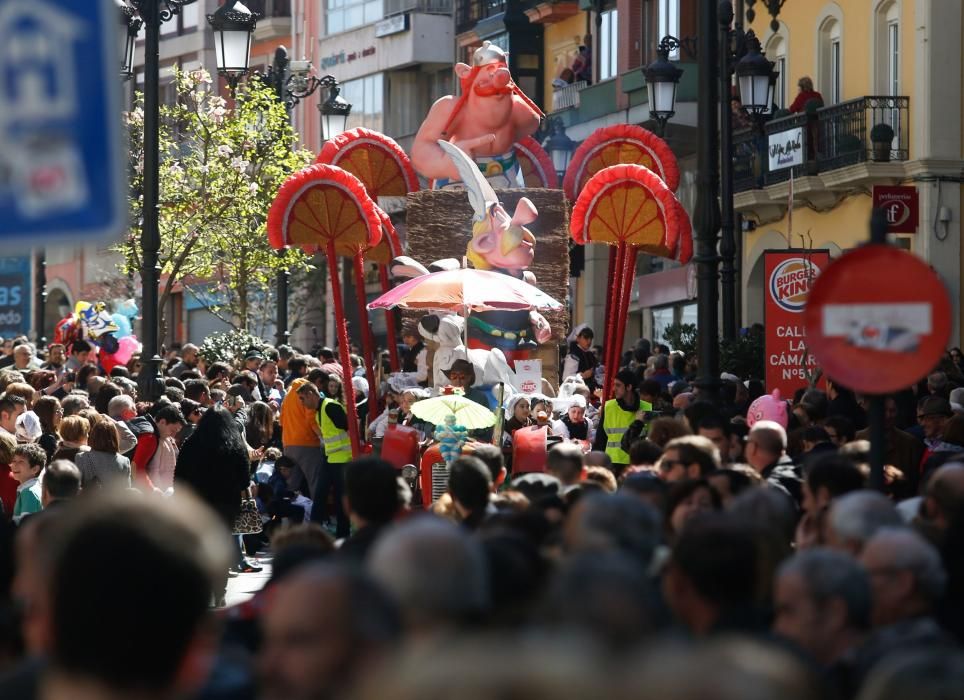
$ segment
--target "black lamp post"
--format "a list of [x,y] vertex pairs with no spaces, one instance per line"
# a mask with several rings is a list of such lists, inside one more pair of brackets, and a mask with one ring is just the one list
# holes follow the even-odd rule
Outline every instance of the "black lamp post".
[[138,376],[140,397],[149,401],[155,401],[163,391],[163,380],[160,369],[162,360],[159,354],[158,295],[160,270],[158,262],[160,239],[158,216],[159,194],[159,57],[160,25],[177,15],[183,6],[190,4],[195,0],[130,0],[130,4],[145,26],[144,129],[144,168],[143,217],[141,235],[142,261],[141,275],[142,287],[142,320],[141,339],[143,344],[142,369]]
[[340,96],[340,87],[337,81],[331,76],[325,76],[321,81],[328,81],[324,84],[329,90],[326,100],[317,106],[321,115],[322,138],[326,141],[337,137],[346,130],[348,118],[352,109],[352,105]]
[[560,118],[554,117],[549,119],[550,134],[544,141],[543,146],[552,160],[554,169],[560,180],[564,177],[577,144],[566,133],[564,124]]
[[212,14],[206,17],[215,34],[215,53],[218,73],[226,79],[232,90],[235,88],[240,78],[248,72],[248,67],[252,37],[257,23],[257,16],[238,0],[228,0]]
[[675,115],[675,106],[678,84],[684,71],[669,61],[670,52],[680,47],[680,42],[676,37],[666,36],[661,39],[657,49],[657,59],[643,69],[647,85],[650,116],[658,125],[658,134],[663,137],[667,121]]
[[124,43],[120,46],[121,76],[125,81],[133,77],[133,65],[137,36],[143,23],[137,15],[135,9],[122,0],[115,0],[119,11],[121,27],[121,37]]

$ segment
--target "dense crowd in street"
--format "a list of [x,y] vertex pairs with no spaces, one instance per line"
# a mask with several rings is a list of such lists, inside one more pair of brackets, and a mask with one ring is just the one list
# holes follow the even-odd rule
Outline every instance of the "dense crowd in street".
[[[870,490],[866,400],[828,378],[787,398],[766,393],[759,379],[723,374],[717,404],[700,397],[695,360],[643,339],[611,370],[612,397],[601,397],[607,376],[590,329],[578,328],[559,360],[560,384],[544,380],[540,393],[512,395],[499,404],[466,359],[431,368],[431,353],[409,328],[400,374],[379,370],[372,386],[356,353],[347,378],[332,349],[253,345],[233,362],[206,362],[192,343],[166,354],[163,396],[150,403],[139,396],[140,357],[105,374],[86,341],[37,349],[24,338],[5,339],[0,366],[0,699],[175,698],[576,698],[944,700],[964,692],[964,358],[955,347],[921,384],[886,398],[885,486]],[[422,450],[449,428],[420,420],[412,408],[433,395],[433,368],[455,392],[497,413],[496,429],[468,431],[462,454],[449,462],[441,492],[426,509],[414,480],[378,453],[392,426],[415,427]],[[225,607],[227,582],[260,571],[270,555],[272,576],[262,591],[240,605]],[[523,469],[512,439],[528,428],[546,428],[543,463]],[[345,383],[353,387],[361,435],[374,451],[353,460]],[[376,420],[366,422],[368,401],[377,403]]]

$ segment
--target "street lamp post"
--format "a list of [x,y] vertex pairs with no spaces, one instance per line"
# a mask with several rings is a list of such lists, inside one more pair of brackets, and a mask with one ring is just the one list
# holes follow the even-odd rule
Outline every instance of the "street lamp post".
[[[311,75],[311,62],[304,60],[291,61],[285,46],[277,46],[273,61],[264,74],[254,73],[274,90],[276,96],[289,113],[303,99],[313,94],[321,86],[329,90],[328,98],[319,106],[322,121],[323,139],[330,139],[341,134],[345,129],[352,105],[339,96],[339,83],[331,74],[320,77]],[[251,39],[258,18],[236,0],[231,0],[207,18],[216,36],[216,57],[219,74],[225,77],[233,91],[241,78],[249,72]],[[276,341],[279,345],[287,343],[290,336],[288,322],[290,273],[286,268],[278,272],[276,280],[277,311],[276,320]]]
[[577,144],[566,133],[564,124],[560,118],[552,117],[549,121],[550,134],[544,141],[543,146],[550,156],[553,163],[553,167],[560,181],[563,179]]
[[720,48],[719,61],[720,98],[720,158],[721,176],[720,181],[721,227],[720,249],[721,267],[722,328],[724,340],[733,341],[737,338],[736,276],[735,260],[736,256],[734,194],[732,115],[731,105],[732,63],[733,55],[731,25],[734,18],[733,6],[730,0],[723,0],[719,3],[718,12]]
[[669,61],[670,52],[679,48],[681,44],[677,37],[666,36],[661,39],[657,49],[657,59],[648,65],[643,71],[647,83],[649,110],[651,118],[657,123],[657,130],[660,137],[664,136],[666,123],[675,115],[675,106],[678,83],[684,71]]
[[[183,6],[190,4],[195,0],[129,0],[145,27],[144,92],[144,165],[143,220],[141,234],[142,262],[141,274],[142,290],[142,319],[141,340],[143,344],[142,369],[138,376],[140,397],[149,401],[155,401],[164,390],[159,349],[158,306],[160,233],[158,216],[159,196],[159,49],[161,24],[177,15]],[[132,75],[132,62],[121,67],[122,75]]]
[[716,403],[719,397],[719,285],[717,243],[720,224],[720,213],[717,199],[718,185],[718,133],[717,129],[718,87],[716,62],[718,58],[717,5],[711,1],[699,2],[698,79],[698,97],[697,172],[698,184],[695,218],[696,240],[694,260],[697,270],[698,357],[699,375],[696,382],[701,398]]

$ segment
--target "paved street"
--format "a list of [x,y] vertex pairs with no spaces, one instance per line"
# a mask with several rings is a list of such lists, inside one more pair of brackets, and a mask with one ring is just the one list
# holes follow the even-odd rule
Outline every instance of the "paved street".
[[271,556],[259,554],[258,559],[263,567],[263,571],[256,573],[245,573],[229,579],[225,598],[227,607],[245,602],[261,589],[270,577],[271,573]]

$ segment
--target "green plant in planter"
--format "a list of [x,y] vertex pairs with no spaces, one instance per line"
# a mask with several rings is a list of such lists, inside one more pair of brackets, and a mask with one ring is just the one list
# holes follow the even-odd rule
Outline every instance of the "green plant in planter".
[[851,134],[844,134],[837,138],[837,148],[839,153],[846,153],[860,150],[862,145],[860,138]]
[[873,146],[873,157],[874,161],[883,162],[889,162],[891,153],[891,146],[894,136],[894,131],[890,126],[884,123],[878,123],[871,129],[870,136]]
[[870,138],[873,143],[885,143],[889,145],[893,140],[895,133],[891,126],[885,123],[878,123],[871,129]]

